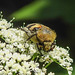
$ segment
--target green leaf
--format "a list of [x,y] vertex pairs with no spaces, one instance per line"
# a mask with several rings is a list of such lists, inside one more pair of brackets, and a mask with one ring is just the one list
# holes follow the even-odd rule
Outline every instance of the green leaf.
[[16,20],[28,19],[32,19],[38,17],[39,14],[38,14],[41,10],[43,7],[47,5],[47,2],[42,0],[38,0],[40,1],[36,1],[26,6],[25,6],[12,14],[10,17],[14,17],[13,16],[17,19]]
[[14,73],[13,71],[13,75],[16,75],[15,71]]
[[26,6],[25,6],[17,11],[16,10],[13,14],[12,13],[10,17],[16,17],[16,20],[30,20],[28,19],[32,20],[34,19],[35,20],[47,20],[51,19],[60,18],[69,23],[74,24],[75,24],[75,0],[70,1],[72,0],[37,0],[33,2]]
[[75,75],[75,64],[74,62],[73,69],[73,74],[71,75]]
[[55,59],[53,59],[50,55],[50,59],[51,59],[56,63],[62,67],[62,68],[67,70],[66,67],[60,65],[59,61]]

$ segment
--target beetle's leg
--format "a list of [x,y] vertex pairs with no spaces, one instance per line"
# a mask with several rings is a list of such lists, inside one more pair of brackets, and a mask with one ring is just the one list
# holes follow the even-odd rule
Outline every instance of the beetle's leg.
[[51,41],[49,40],[45,40],[43,43],[44,52],[45,51],[47,52],[50,51],[51,45]]
[[20,29],[25,32],[26,32],[26,33],[28,36],[29,37],[26,41],[30,40],[32,37],[36,35],[37,34],[34,34],[30,36],[29,36],[27,31],[24,29],[19,27],[19,29]]
[[36,35],[37,34],[34,34],[30,36],[26,41],[30,40],[32,37]]
[[41,46],[40,43],[36,43],[38,50],[42,56],[41,49],[42,48],[38,46]]
[[49,50],[53,50],[55,48],[56,42],[57,41],[54,41],[51,46],[51,49]]
[[26,30],[20,27],[18,28],[27,33],[29,32],[25,31]]

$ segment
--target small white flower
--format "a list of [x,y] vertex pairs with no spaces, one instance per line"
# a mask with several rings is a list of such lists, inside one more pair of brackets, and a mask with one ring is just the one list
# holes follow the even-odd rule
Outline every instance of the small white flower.
[[16,46],[19,48],[24,48],[24,45],[20,44]]
[[0,29],[6,29],[12,26],[12,23],[6,21],[6,19],[2,19],[1,21],[0,19]]
[[29,44],[27,43],[25,43],[25,48],[28,48],[29,46]]
[[42,70],[45,74],[47,70],[46,68],[42,68]]
[[27,71],[28,70],[23,67],[21,67],[19,73],[21,75],[26,75]]
[[12,57],[12,58],[16,60],[18,57],[19,59],[20,54],[18,53],[14,53]]
[[[25,75],[23,73],[23,69],[19,71],[19,75]],[[25,71],[24,70],[24,72],[25,72]]]
[[13,65],[12,64],[12,68],[16,70],[18,70],[22,67],[17,63]]
[[3,52],[0,48],[0,55],[3,56],[4,54],[4,50]]
[[0,73],[0,75],[7,75],[6,71],[5,70],[1,70]]
[[0,64],[0,70],[4,69],[3,68],[2,64],[1,66]]
[[6,58],[10,58],[9,59],[12,57],[12,53],[8,53],[10,54],[6,54]]
[[8,75],[13,75],[12,72],[9,72]]
[[0,54],[0,60],[4,59],[3,58],[2,54],[1,56]]
[[29,50],[31,57],[35,52],[36,54],[36,51],[35,46],[30,44]]
[[26,72],[27,75],[31,75],[31,72],[29,71]]
[[73,68],[74,67],[69,67],[66,69],[70,71],[71,70],[72,72]]
[[67,72],[69,73],[67,74],[72,75],[72,72],[70,71]]
[[35,73],[35,75],[45,75],[45,73],[41,71],[42,72]]
[[0,48],[4,48],[6,44],[4,43],[0,43]]
[[29,66],[31,65],[27,62],[26,61],[22,62],[22,65],[27,68],[31,67]]
[[28,60],[32,57],[30,55],[21,54],[21,60]]
[[55,75],[55,74],[51,72],[49,73],[47,74],[49,75]]
[[36,69],[37,67],[38,69],[39,63],[35,63],[34,61],[30,61],[29,63],[31,67],[31,68],[34,72]]
[[16,74],[17,70],[15,68],[11,68],[11,72],[15,72]]
[[7,62],[6,63],[7,66],[10,67],[11,67],[16,63],[15,60],[12,59]]
[[6,48],[4,46],[3,51],[4,49],[4,54],[9,54],[11,52]]

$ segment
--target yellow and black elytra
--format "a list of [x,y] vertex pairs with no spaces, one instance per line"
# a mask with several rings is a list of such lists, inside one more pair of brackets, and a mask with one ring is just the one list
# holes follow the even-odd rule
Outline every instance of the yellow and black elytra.
[[[44,25],[37,23],[31,23],[33,24],[29,24],[25,27],[20,29],[24,31],[25,31],[29,38],[26,40],[30,40],[36,43],[38,48],[41,49],[42,47],[44,51],[48,51],[53,49],[55,45],[56,33],[55,31],[48,27]],[[26,29],[27,27],[27,31]]]

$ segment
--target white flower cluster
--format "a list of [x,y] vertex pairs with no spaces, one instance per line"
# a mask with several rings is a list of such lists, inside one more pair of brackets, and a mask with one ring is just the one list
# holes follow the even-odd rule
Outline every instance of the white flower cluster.
[[[69,75],[72,75],[73,68],[71,67],[71,63],[73,63],[73,59],[71,59],[69,54],[69,50],[63,48],[58,46],[55,46],[54,50],[50,52],[49,53],[49,54],[52,58],[55,62],[56,60],[56,63],[60,64],[64,69],[67,69]],[[58,62],[57,63],[57,61],[58,61]]]
[[49,75],[55,75],[55,74],[51,72],[49,73],[47,74]]
[[6,29],[12,26],[13,24],[9,22],[8,23],[5,19],[1,19],[0,22],[0,29]]
[[[71,64],[73,61],[69,56],[69,54],[67,50],[63,48],[56,46],[53,51],[48,52],[44,52],[42,49],[41,51],[43,55],[41,57],[39,51],[37,48],[36,44],[35,44],[30,41],[26,42],[26,40],[28,37],[25,32],[21,30],[16,28],[12,28],[12,26],[11,28],[12,24],[11,22],[7,22],[5,19],[1,19],[0,22],[0,75],[33,75],[31,74],[36,75],[55,75],[55,74],[51,72],[49,73],[47,73],[47,69],[45,68],[49,65],[45,65],[53,62],[59,63],[58,64],[60,65],[66,69],[67,69],[69,75],[71,75],[73,68],[72,69]],[[45,62],[42,67],[41,69],[40,66],[41,66],[39,62]]]
[[[9,28],[13,25],[12,24],[8,22],[4,19],[1,19],[0,22],[0,30],[1,28],[0,33],[0,39],[1,37],[0,46],[0,75],[12,75],[16,74],[21,75],[31,75],[33,73],[35,75],[45,75],[46,73],[46,69],[44,68],[40,69],[39,67],[39,63],[36,62],[31,60],[31,59],[34,54],[35,52],[36,54],[37,49],[35,44],[30,42],[26,42],[25,44],[25,42],[27,38],[26,34],[24,33],[26,32],[24,32],[19,29],[13,28]],[[4,41],[4,42],[2,41],[3,39]],[[48,74],[51,75],[53,74]]]

